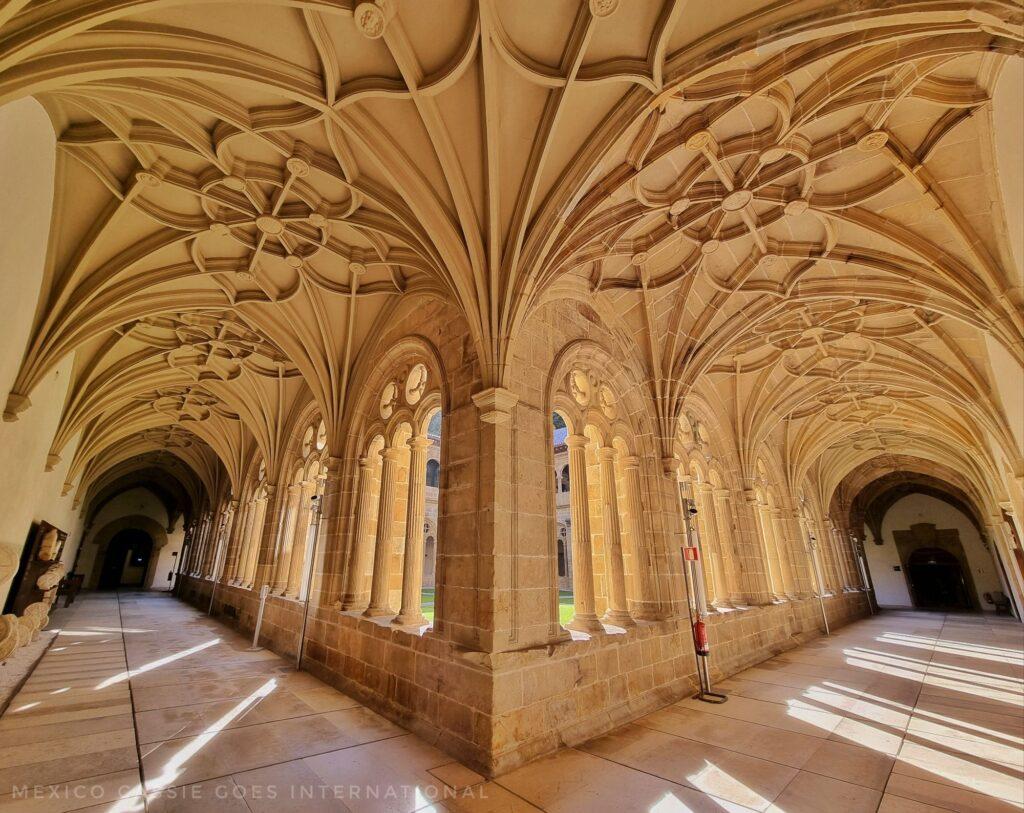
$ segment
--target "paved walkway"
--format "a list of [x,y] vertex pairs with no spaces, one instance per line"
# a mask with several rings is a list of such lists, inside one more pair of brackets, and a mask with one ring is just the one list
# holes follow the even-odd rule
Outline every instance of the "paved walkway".
[[940,810],[1001,812],[1024,808],[1024,628],[1016,622],[938,614],[886,613],[762,664],[722,684],[732,697],[721,707],[686,700],[575,749],[566,750],[488,783],[450,757],[267,651],[250,652],[245,639],[169,596],[156,594],[83,595],[63,617],[60,635],[0,721],[0,813],[50,811],[223,811],[227,813],[351,811],[615,811],[722,811],[927,813]]

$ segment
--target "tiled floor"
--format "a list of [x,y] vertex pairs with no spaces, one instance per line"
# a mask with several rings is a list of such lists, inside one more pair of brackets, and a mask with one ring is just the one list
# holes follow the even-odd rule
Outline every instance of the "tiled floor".
[[568,749],[488,783],[435,748],[267,651],[250,652],[245,639],[164,594],[84,595],[61,619],[64,629],[0,721],[0,811],[251,811],[572,811],[722,811],[926,813],[941,810],[998,812],[1024,809],[1024,628],[1016,622],[936,614],[890,613],[860,623],[748,670],[723,684],[731,699],[721,707],[685,700],[575,749]]

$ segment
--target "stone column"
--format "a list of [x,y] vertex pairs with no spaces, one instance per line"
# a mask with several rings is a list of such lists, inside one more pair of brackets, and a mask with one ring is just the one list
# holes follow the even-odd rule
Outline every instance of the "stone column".
[[397,625],[421,625],[427,623],[421,611],[424,546],[425,492],[426,457],[430,442],[425,436],[416,436],[407,441],[410,448],[407,509],[403,569],[401,608],[399,614],[392,622]]
[[769,602],[782,600],[782,581],[773,532],[770,526],[770,520],[768,508],[754,497],[750,495],[748,502],[755,520],[755,532],[758,536],[765,570],[764,577],[764,584],[767,598]]
[[809,550],[806,537],[802,530],[799,513],[796,509],[782,509],[783,526],[792,536],[794,543],[790,548],[794,565],[794,576],[796,595],[800,598],[805,598],[815,595],[815,586]]
[[737,559],[734,555],[734,549],[735,543],[733,533],[731,513],[729,509],[730,490],[726,488],[713,489],[711,494],[715,523],[719,533],[720,544],[723,554],[726,590],[729,601],[734,605],[740,605],[744,603],[746,598],[740,585]]
[[295,537],[299,504],[301,497],[301,486],[297,484],[287,486],[287,496],[281,536],[279,542],[271,583],[271,593],[284,595],[287,589],[288,575],[292,549],[296,542]]
[[396,447],[388,447],[381,452],[382,462],[380,491],[370,599],[364,615],[371,617],[391,615],[395,612],[388,606],[389,596],[389,584],[394,504],[399,463],[401,451]]
[[825,596],[830,596],[832,592],[827,540],[825,536],[825,531],[811,519],[807,523],[807,528],[810,535],[814,537],[815,554],[821,578],[820,588]]
[[774,508],[769,510],[769,520],[779,559],[781,576],[781,587],[788,598],[796,598],[796,591],[793,581],[793,575],[792,560],[790,554],[790,547],[787,543],[783,525],[781,508]]
[[312,500],[315,490],[316,479],[303,483],[299,488],[299,496],[296,511],[296,517],[291,534],[292,540],[285,586],[284,595],[291,598],[298,598],[301,591],[302,574],[307,553],[311,548],[309,536]]
[[842,571],[842,578],[844,591],[851,591],[855,590],[855,583],[851,574],[852,563],[851,559],[848,541],[843,540],[842,532],[837,527],[833,526],[832,532],[835,543],[837,555],[839,557]]
[[616,484],[615,461],[618,452],[612,447],[602,447],[598,451],[601,493],[603,513],[606,563],[608,575],[608,607],[603,620],[607,623],[622,627],[634,626],[635,622],[629,613],[626,595],[624,563],[622,548],[619,506]]
[[268,495],[266,500],[262,535],[257,540],[257,546],[253,587],[258,588],[265,584],[272,585],[275,561],[274,557],[282,534],[285,515],[285,503],[278,484],[267,483],[266,487]]
[[[342,474],[346,461],[338,457],[329,455],[323,459],[314,493],[319,495],[318,505],[319,517],[316,536],[310,536],[309,547],[309,570],[313,575],[309,583],[310,593],[305,596],[313,606],[330,606],[334,609],[340,609],[339,597],[343,590],[343,579],[348,552],[341,526],[347,518],[341,515],[345,483]],[[309,504],[311,514],[314,506],[312,500]],[[304,569],[303,580],[307,577]]]
[[197,575],[198,567],[198,562],[200,558],[207,521],[207,516],[205,512],[199,519],[197,525],[196,530],[193,536],[193,543],[185,571],[187,575],[192,576]]
[[267,505],[272,500],[274,486],[268,484],[264,487],[267,495],[255,501],[254,508],[254,518],[247,546],[245,558],[245,565],[240,583],[247,588],[252,588],[255,583],[261,541],[264,535],[267,524]]
[[357,489],[357,503],[353,534],[351,544],[351,553],[347,567],[345,591],[341,597],[341,610],[363,609],[361,596],[363,576],[365,572],[368,547],[366,538],[368,525],[371,520],[373,489],[374,462],[368,456],[359,459],[359,469]]
[[[222,544],[224,549],[220,555],[215,554],[213,566],[213,573],[217,578],[219,582],[226,583],[227,579],[227,558],[230,553],[230,546],[231,540],[236,524],[236,519],[239,507],[239,500],[232,499],[228,504],[223,533],[223,540]],[[224,565],[220,573],[217,575],[218,558],[220,558]]]
[[649,542],[645,535],[643,523],[643,507],[640,478],[640,458],[634,455],[623,457],[621,462],[623,468],[627,522],[629,523],[629,536],[632,546],[631,554],[636,576],[636,617],[646,620],[655,620],[664,616],[659,610],[653,576],[653,562]]
[[1000,514],[992,514],[987,526],[993,549],[993,554],[1001,565],[1006,577],[1007,586],[1015,603],[1017,612],[1021,611],[1024,594],[1024,568],[1019,567],[1022,559],[1015,535],[1015,528],[1011,523],[1015,515],[1007,511],[1008,519]]
[[209,539],[207,543],[205,555],[203,557],[203,574],[212,580],[217,562],[217,550],[224,535],[224,528],[227,523],[227,506],[220,509],[220,515],[215,522],[211,523]]
[[596,605],[589,514],[585,451],[587,439],[584,435],[568,435],[566,439],[570,472],[570,504],[574,569],[573,593],[574,597],[574,617],[568,626],[572,629],[587,632],[600,632],[604,630],[596,614]]
[[713,586],[712,602],[716,605],[728,604],[729,594],[726,581],[722,541],[720,536],[713,504],[711,486],[705,482],[693,484],[695,506],[699,509],[697,517],[699,527],[702,532],[703,550],[710,572],[709,576]]
[[252,509],[251,502],[240,508],[243,512],[239,521],[234,522],[232,537],[229,541],[229,546],[226,560],[224,578],[225,583],[232,584],[236,583],[242,552],[252,520]]
[[205,564],[209,547],[210,538],[213,528],[213,513],[204,518],[203,532],[200,546],[194,567],[196,576],[202,578],[205,574]]

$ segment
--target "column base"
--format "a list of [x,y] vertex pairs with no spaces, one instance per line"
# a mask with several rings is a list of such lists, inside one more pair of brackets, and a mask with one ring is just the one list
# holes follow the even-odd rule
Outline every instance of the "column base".
[[590,613],[585,614],[577,614],[569,623],[565,625],[567,629],[585,633],[604,632],[604,628],[596,614]]
[[635,627],[636,623],[632,616],[627,612],[619,612],[607,611],[600,620],[605,624],[626,628]]
[[401,613],[393,619],[391,623],[395,626],[421,626],[429,624],[425,617],[418,613],[403,614]]
[[361,612],[366,609],[370,602],[365,598],[360,599],[354,596],[342,596],[340,601],[338,601],[338,608],[343,612],[350,612],[354,611]]
[[379,617],[395,615],[395,611],[386,607],[368,607],[363,611],[362,615],[366,617]]

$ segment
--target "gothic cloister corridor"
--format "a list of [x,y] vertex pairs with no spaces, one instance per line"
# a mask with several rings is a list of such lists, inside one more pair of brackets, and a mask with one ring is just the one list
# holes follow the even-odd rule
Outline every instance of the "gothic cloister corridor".
[[[0,0],[0,797],[8,810],[210,810],[622,810],[897,811],[1022,809],[1024,710],[1024,3],[1006,0]],[[691,699],[712,682],[731,696],[717,707]],[[14,798],[20,783],[40,784],[40,798]]]
[[719,685],[732,696],[721,707],[685,699],[572,749],[567,748],[489,782],[424,741],[266,650],[248,651],[249,641],[166,593],[90,593],[54,617],[60,634],[0,720],[0,811],[44,811],[348,811],[725,811],[926,813],[943,810],[995,813],[1020,809],[1024,803],[1024,644],[1019,622],[972,615],[887,611],[754,666]]

